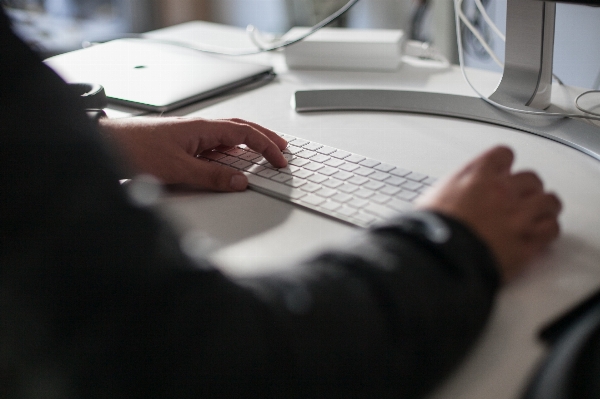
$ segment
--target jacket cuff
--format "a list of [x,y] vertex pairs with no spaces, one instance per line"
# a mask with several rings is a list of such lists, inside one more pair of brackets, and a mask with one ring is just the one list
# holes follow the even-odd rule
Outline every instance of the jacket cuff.
[[500,277],[498,264],[490,249],[469,226],[454,218],[437,212],[427,211],[411,211],[389,221],[385,224],[373,227],[372,231],[376,233],[391,232],[398,234],[417,242],[421,245],[427,247],[429,251],[448,261],[451,265],[460,265],[471,264],[478,265],[477,269],[485,280],[493,285],[494,290],[500,286]]

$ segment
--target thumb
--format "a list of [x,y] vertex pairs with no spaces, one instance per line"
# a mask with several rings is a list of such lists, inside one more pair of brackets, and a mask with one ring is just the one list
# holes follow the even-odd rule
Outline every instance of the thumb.
[[236,191],[242,191],[246,189],[248,184],[248,180],[246,176],[238,170],[213,162],[201,159],[194,159],[191,171],[191,180],[189,183],[207,190],[227,192]]

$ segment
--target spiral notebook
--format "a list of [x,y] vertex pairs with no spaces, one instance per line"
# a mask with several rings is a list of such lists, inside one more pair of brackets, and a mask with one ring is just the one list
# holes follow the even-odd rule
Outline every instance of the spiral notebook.
[[258,64],[244,62],[222,56],[217,56],[170,44],[159,43],[141,39],[120,39],[48,58],[45,62],[69,83],[91,83],[103,85],[110,102],[156,112],[163,112],[223,93],[234,88],[260,80],[272,74],[272,67]]

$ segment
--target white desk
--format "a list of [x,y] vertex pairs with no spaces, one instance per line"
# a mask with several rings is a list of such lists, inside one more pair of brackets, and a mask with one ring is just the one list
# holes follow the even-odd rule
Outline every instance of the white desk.
[[[273,62],[279,75],[273,83],[254,90],[187,107],[171,113],[175,115],[194,115],[209,118],[239,117],[254,121],[272,129],[347,150],[435,176],[443,176],[483,150],[500,143],[510,145],[516,152],[516,168],[532,168],[539,172],[548,187],[558,193],[564,202],[565,209],[561,217],[562,237],[517,281],[502,289],[490,321],[480,340],[455,374],[434,394],[433,398],[494,399],[517,398],[545,351],[536,338],[539,328],[600,285],[600,162],[558,143],[510,129],[449,118],[371,112],[298,114],[290,106],[291,95],[298,89],[354,88],[410,89],[472,95],[457,68],[443,69],[419,68],[406,64],[397,73],[381,73],[322,71],[287,71],[279,53],[255,58],[264,62]],[[345,240],[355,232],[353,228],[252,191],[235,194],[181,192],[168,195],[159,207],[185,235],[200,232],[214,259],[226,272],[236,274],[264,272],[309,255],[325,247]],[[240,31],[224,31],[219,35],[207,37],[205,25],[191,23],[161,31],[160,36],[194,41],[217,40],[226,45],[247,46],[248,42]],[[494,90],[498,75],[481,71],[472,71],[475,83],[487,92]],[[557,88],[553,102],[562,103],[561,95],[571,89]]]

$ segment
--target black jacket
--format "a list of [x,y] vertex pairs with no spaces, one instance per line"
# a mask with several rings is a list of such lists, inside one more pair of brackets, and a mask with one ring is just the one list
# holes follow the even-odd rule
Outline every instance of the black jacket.
[[[323,254],[296,266],[293,273],[236,281],[226,277],[204,260],[192,262],[180,252],[177,237],[149,210],[131,204],[118,182],[119,174],[116,164],[66,85],[11,33],[6,19],[0,11],[0,163],[1,167],[0,212],[0,398],[280,397],[284,398],[353,397],[418,397],[431,389],[461,358],[484,325],[499,281],[490,252],[464,225],[445,217],[431,214],[407,216],[361,234],[353,245]],[[433,240],[426,232],[432,218],[452,232],[448,240]]]

